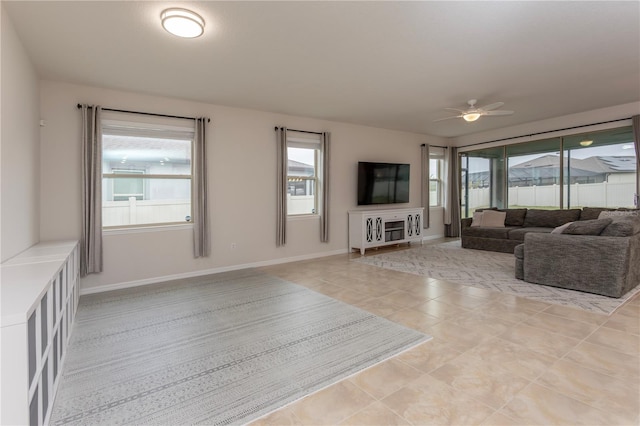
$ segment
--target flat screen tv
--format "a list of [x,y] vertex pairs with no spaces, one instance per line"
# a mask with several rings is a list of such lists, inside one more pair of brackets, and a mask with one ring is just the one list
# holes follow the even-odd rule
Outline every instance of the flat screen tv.
[[409,188],[410,164],[381,163],[367,162],[358,162],[358,205],[390,204],[397,203],[409,203]]

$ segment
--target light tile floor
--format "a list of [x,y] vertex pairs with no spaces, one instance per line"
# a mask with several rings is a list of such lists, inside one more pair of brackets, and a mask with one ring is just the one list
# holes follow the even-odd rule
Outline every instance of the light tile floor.
[[[340,382],[256,421],[253,425],[462,425],[471,424],[494,425],[636,425],[640,424],[640,294],[612,315],[607,316],[379,268],[349,261],[360,253],[351,254],[261,268],[266,272],[283,278],[433,336],[433,340]],[[372,250],[368,255],[383,252]]]

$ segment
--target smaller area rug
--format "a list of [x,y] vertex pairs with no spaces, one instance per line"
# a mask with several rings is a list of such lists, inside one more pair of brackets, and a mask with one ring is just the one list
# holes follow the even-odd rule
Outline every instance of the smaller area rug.
[[619,299],[577,291],[530,283],[516,279],[514,275],[515,265],[514,256],[510,254],[461,248],[459,240],[445,243],[422,246],[406,250],[358,258],[354,261],[387,269],[404,272],[483,289],[493,290],[539,301],[576,308],[598,313],[610,315],[640,290],[640,285]]
[[80,303],[50,423],[56,425],[136,424],[141,425],[244,424],[430,339],[430,337],[321,294],[254,270],[246,270],[82,297]]

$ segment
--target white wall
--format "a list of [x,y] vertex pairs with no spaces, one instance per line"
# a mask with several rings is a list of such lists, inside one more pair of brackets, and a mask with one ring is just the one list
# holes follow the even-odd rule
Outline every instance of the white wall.
[[[84,279],[81,284],[86,292],[99,287],[131,282],[146,282],[158,277],[187,274],[199,271],[228,269],[242,265],[272,262],[344,252],[348,244],[347,211],[356,208],[357,161],[381,161],[411,163],[410,203],[401,207],[415,207],[420,205],[420,144],[425,143],[441,145],[446,141],[440,138],[334,122],[150,96],[140,94],[46,81],[41,81],[42,118],[47,121],[42,133],[42,176],[41,207],[42,215],[41,236],[43,240],[78,238],[80,231],[80,115],[76,107],[77,103],[99,104],[106,107],[189,116],[209,116],[213,120],[208,128],[212,253],[209,258],[193,259],[192,232],[190,228],[155,232],[106,233],[104,237],[104,272]],[[328,244],[319,243],[319,220],[315,218],[299,218],[288,220],[287,246],[275,248],[276,153],[274,128],[276,124],[311,131],[328,131],[332,132],[330,239]]]
[[423,230],[423,239],[431,239],[445,236],[444,235],[444,207],[430,207],[429,214],[429,228]]
[[10,258],[39,241],[39,190],[40,168],[39,156],[40,140],[39,115],[39,81],[34,67],[27,55],[7,13],[2,8],[1,17],[1,74],[0,85],[1,89],[0,158],[0,225],[1,229],[0,262]]

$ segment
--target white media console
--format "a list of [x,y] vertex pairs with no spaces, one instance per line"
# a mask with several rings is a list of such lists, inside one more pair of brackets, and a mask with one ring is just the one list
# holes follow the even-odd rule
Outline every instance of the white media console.
[[404,208],[389,210],[359,210],[349,211],[349,250],[359,249],[363,256],[366,249],[395,244],[417,242],[422,242],[423,208]]

